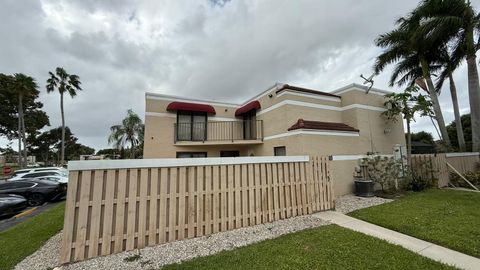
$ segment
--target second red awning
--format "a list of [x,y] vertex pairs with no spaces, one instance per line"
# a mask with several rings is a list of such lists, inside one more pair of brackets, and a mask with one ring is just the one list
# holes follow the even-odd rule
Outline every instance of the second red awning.
[[235,111],[235,116],[238,116],[243,114],[252,110],[256,110],[261,108],[259,101],[255,100],[254,100],[241,107]]

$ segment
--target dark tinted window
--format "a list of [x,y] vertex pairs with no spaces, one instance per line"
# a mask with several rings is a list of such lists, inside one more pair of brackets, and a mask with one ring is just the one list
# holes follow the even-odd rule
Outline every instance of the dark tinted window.
[[203,158],[207,157],[207,153],[205,152],[177,152],[176,155],[177,158]]
[[277,156],[286,156],[286,148],[285,146],[281,146],[279,147],[274,147],[274,155]]

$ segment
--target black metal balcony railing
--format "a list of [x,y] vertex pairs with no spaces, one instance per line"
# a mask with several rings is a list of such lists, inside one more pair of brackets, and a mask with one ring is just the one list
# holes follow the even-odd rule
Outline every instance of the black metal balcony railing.
[[174,123],[174,137],[175,143],[179,141],[227,141],[250,140],[263,140],[263,120],[257,120],[251,121],[248,120],[244,121],[230,121],[208,122],[184,123]]

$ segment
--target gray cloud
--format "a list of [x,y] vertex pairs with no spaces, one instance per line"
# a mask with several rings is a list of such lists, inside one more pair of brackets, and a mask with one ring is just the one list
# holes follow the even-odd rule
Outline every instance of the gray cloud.
[[[417,4],[417,0],[399,1],[366,0],[330,1],[280,1],[276,0],[254,1],[126,1],[73,1],[35,0],[25,1],[5,0],[0,10],[2,41],[0,45],[0,72],[7,73],[23,72],[36,78],[41,88],[41,99],[54,127],[60,124],[58,95],[47,94],[44,87],[48,72],[59,65],[80,76],[84,90],[74,100],[66,99],[66,121],[81,142],[97,148],[105,148],[110,126],[120,121],[130,107],[143,117],[144,111],[144,92],[148,91],[235,102],[241,102],[278,81],[328,91],[353,82],[362,82],[358,75],[371,73],[373,61],[379,50],[372,44],[376,36],[392,28],[395,19],[405,14]],[[468,98],[466,88],[466,70],[464,66],[455,73],[463,113],[468,111]],[[450,122],[453,118],[448,90],[446,87],[440,96],[446,120]],[[375,78],[375,87],[387,89],[388,71]],[[413,130],[425,129],[434,131],[428,119],[419,119]]]

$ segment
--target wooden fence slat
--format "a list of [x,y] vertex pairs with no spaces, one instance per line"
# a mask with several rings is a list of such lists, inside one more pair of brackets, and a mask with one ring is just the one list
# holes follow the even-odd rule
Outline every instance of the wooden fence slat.
[[131,250],[135,248],[135,235],[136,223],[137,193],[138,169],[131,169],[129,172],[129,185],[127,219],[127,230],[126,249]]
[[235,172],[234,176],[235,188],[235,228],[239,228],[242,227],[242,208],[241,187],[242,187],[241,180],[242,182],[241,175],[241,169],[242,169],[241,165],[234,165]]
[[104,173],[103,170],[95,170],[94,172],[93,193],[93,197],[91,214],[90,223],[89,248],[88,247],[89,252],[88,256],[89,258],[99,256],[98,248],[100,236],[101,208],[102,194]]
[[126,213],[125,212],[127,204],[126,205],[127,177],[127,169],[120,169],[118,175],[118,194],[116,198],[117,202],[116,207],[117,214],[116,212],[115,235],[115,242],[114,246],[115,254],[124,250],[124,231],[126,230],[125,223],[125,217]]
[[157,208],[158,206],[159,216],[157,223],[159,230],[159,243],[165,243],[168,239],[166,235],[166,227],[170,224],[170,220],[167,221],[167,210],[168,204],[167,194],[169,194],[168,185],[170,177],[169,172],[169,168],[163,168],[159,169],[159,173],[160,171],[158,182],[160,183],[159,198]]
[[178,179],[177,174],[177,168],[171,168],[170,170],[169,179],[170,183],[169,198],[169,204],[168,213],[169,217],[168,236],[168,241],[173,241],[177,239],[176,237],[177,219],[178,215],[177,214],[177,183]]
[[195,208],[195,204],[197,193],[197,187],[196,183],[197,179],[197,167],[189,167],[188,180],[188,219],[187,223],[188,233],[185,237],[192,238],[195,236],[195,225],[196,223],[198,227],[198,222],[199,221],[195,222],[196,215]]
[[138,217],[139,215],[138,226],[138,238],[137,242],[138,242],[137,248],[142,248],[146,246],[146,238],[147,216],[148,216],[147,211],[147,202],[148,188],[149,174],[149,170],[144,168],[140,170],[140,186],[138,187],[140,190],[139,212]]
[[152,168],[150,172],[150,188],[149,213],[148,236],[148,245],[151,246],[158,244],[157,237],[157,228],[158,228],[157,224],[158,216],[157,212],[158,202],[158,189],[159,185],[158,180],[159,170],[156,168]]
[[74,227],[75,222],[74,218],[75,218],[76,209],[77,189],[79,181],[79,175],[78,171],[73,171],[69,173],[69,187],[67,190],[67,196],[65,209],[64,224],[62,243],[61,256],[61,262],[67,262],[71,261],[72,249],[73,234],[75,234]]
[[262,181],[260,171],[260,164],[254,164],[253,169],[254,167],[254,202],[255,220],[255,224],[261,224],[261,189]]
[[75,260],[82,260],[86,258],[86,254],[85,250],[86,246],[87,226],[89,226],[88,214],[89,208],[90,195],[91,175],[91,171],[82,171],[80,195],[78,223],[77,228],[77,232],[75,252]]
[[178,186],[179,190],[178,205],[178,240],[182,240],[186,238],[185,231],[186,207],[186,203],[185,202],[186,198],[186,194],[187,176],[187,167],[180,167],[179,170],[179,179]]
[[234,171],[235,167],[232,165],[228,165],[227,170],[227,174],[228,182],[227,180],[228,192],[228,198],[227,196],[228,202],[228,230],[231,230],[235,228],[234,203],[235,205],[234,188],[235,173]]
[[205,179],[204,172],[204,167],[200,165],[197,169],[197,212],[196,210],[197,218],[196,237],[205,235],[204,234],[204,228],[205,224],[204,213],[205,193],[204,195],[205,188],[204,183]]
[[[111,254],[113,250],[111,250],[112,235],[114,212],[114,194],[115,190],[116,178],[115,179],[116,174],[115,170],[107,170],[106,177],[106,182],[104,213],[103,225],[102,246],[101,255],[106,255]],[[70,180],[69,183],[70,186]]]
[[226,199],[228,192],[226,187],[228,182],[227,175],[227,166],[220,166],[219,169],[220,170],[219,187],[220,192],[219,193],[220,201],[219,199],[220,209],[220,231],[226,231],[227,229],[227,206]]

